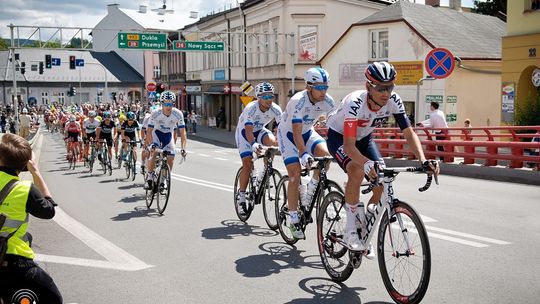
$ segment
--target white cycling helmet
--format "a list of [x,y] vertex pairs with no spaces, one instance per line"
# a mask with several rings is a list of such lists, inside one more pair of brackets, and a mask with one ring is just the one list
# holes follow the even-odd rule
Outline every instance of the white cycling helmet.
[[306,83],[310,84],[315,83],[328,83],[329,81],[329,73],[325,70],[321,68],[315,67],[307,70],[305,73],[304,79]]
[[167,100],[168,101],[176,101],[176,96],[173,92],[169,91],[163,91],[160,96],[160,100],[162,103]]
[[267,82],[258,83],[255,89],[256,96],[258,97],[265,93],[270,93],[274,94],[275,92],[274,86],[271,84]]

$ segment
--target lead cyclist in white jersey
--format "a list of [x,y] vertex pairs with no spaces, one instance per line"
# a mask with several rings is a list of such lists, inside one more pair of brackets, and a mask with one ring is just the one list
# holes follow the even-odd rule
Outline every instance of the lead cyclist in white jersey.
[[[345,189],[346,214],[347,214],[344,240],[352,251],[365,251],[369,260],[375,256],[370,244],[368,248],[361,242],[357,233],[357,228],[361,228],[362,239],[366,239],[366,218],[363,204],[359,200],[361,182],[365,176],[372,180],[376,178],[375,163],[384,168],[384,161],[371,135],[374,129],[381,126],[387,122],[390,114],[392,114],[403,133],[411,150],[420,161],[426,169],[438,174],[438,163],[434,161],[427,162],[423,152],[421,144],[409,121],[402,101],[399,95],[393,92],[396,72],[393,66],[386,62],[375,62],[368,65],[365,71],[366,81],[364,90],[353,91],[344,98],[336,113],[330,116],[327,121],[328,129],[328,149],[339,165],[347,174],[348,178]],[[378,204],[382,194],[382,186],[373,188],[373,194],[368,204]]]
[[[298,239],[304,239],[304,234],[299,223],[298,208],[299,187],[301,170],[301,165],[308,168],[313,160],[312,156],[330,156],[325,141],[313,128],[314,124],[321,115],[326,115],[334,110],[335,104],[333,98],[327,94],[329,78],[328,72],[321,68],[309,68],[305,74],[306,89],[295,94],[288,103],[278,127],[278,139],[281,153],[290,179],[288,184],[287,195],[291,226],[291,234]],[[302,199],[302,204],[308,204],[318,184],[318,174],[315,172],[307,187],[306,195]]]
[[267,146],[278,146],[277,141],[271,131],[265,126],[275,119],[278,124],[282,113],[281,108],[273,102],[274,98],[274,85],[264,82],[257,85],[255,89],[257,100],[250,103],[245,107],[239,119],[235,135],[237,145],[242,161],[242,171],[240,175],[239,188],[239,195],[237,203],[237,208],[240,214],[244,215],[247,209],[245,193],[249,180],[250,173],[253,165],[253,153],[258,153],[261,149],[261,144]]
[[[185,149],[187,139],[184,120],[182,112],[178,109],[173,107],[176,100],[175,94],[170,91],[166,91],[161,94],[160,99],[162,107],[151,114],[146,132],[145,143],[148,146],[158,147],[169,153],[167,162],[172,172],[175,155],[175,144],[177,137],[176,129],[180,127],[181,145],[181,155],[185,157],[186,153]],[[151,189],[152,185],[152,177],[154,173],[155,161],[148,161],[145,189]],[[155,150],[151,149],[147,158],[153,160],[155,156]]]

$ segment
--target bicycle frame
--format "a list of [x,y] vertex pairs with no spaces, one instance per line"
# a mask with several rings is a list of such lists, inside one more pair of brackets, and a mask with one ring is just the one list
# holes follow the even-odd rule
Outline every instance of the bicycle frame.
[[[262,179],[258,186],[257,186],[255,194],[255,201],[258,205],[260,203],[263,196],[264,196],[263,189],[264,187],[260,186],[267,183],[271,173],[273,172],[273,161],[275,154],[275,148],[267,148],[266,152],[262,158],[266,159],[266,162],[264,174]],[[254,166],[253,164],[253,168],[255,168]],[[255,160],[254,158],[253,163]]]

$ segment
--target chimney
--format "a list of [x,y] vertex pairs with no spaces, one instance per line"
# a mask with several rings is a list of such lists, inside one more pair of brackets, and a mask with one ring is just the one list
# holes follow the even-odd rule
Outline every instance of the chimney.
[[190,18],[195,19],[199,18],[198,17],[198,12],[196,11],[190,11]]
[[440,0],[425,0],[425,5],[429,5],[435,7],[439,7],[440,5]]
[[143,13],[143,14],[147,12],[147,6],[143,4],[142,3],[139,7],[139,13]]
[[115,3],[113,4],[109,4],[107,5],[108,9],[108,13],[110,13],[115,10],[118,10],[120,5]]
[[461,7],[461,0],[449,0],[449,8],[454,9],[454,10],[462,12],[463,11]]

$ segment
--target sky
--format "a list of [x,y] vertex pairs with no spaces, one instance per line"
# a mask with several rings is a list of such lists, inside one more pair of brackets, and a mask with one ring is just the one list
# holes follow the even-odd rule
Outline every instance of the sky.
[[[157,8],[163,6],[163,0],[0,0],[0,37],[5,38],[10,38],[10,31],[8,25],[12,22],[14,25],[43,26],[87,27],[92,28],[102,19],[107,15],[107,5],[113,3],[119,4],[121,8],[134,9],[138,9],[140,4],[147,4],[149,8]],[[216,12],[236,5],[236,0],[166,0],[167,5],[167,9],[173,8],[176,12],[181,10],[190,11],[199,11],[199,17],[204,16],[213,11]],[[462,0],[462,6],[467,7],[473,7],[473,0]],[[441,0],[441,6],[448,6],[448,0]],[[418,3],[424,3],[424,0],[414,0]],[[21,39],[26,39],[23,33],[20,34]],[[48,38],[42,38],[42,40],[47,40]]]

